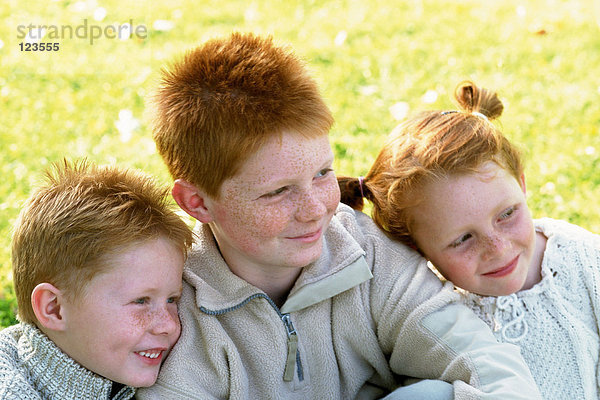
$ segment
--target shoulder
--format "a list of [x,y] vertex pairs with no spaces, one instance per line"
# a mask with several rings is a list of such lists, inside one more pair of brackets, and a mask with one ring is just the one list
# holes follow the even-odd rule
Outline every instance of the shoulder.
[[15,362],[18,357],[18,342],[23,333],[22,324],[17,324],[3,329],[0,333],[0,365],[4,366],[14,360]]
[[600,242],[600,236],[589,231],[579,226],[566,221],[549,218],[542,218],[534,220],[536,229],[544,234],[548,238],[554,237],[572,240],[580,240]]
[[[418,253],[401,243],[387,236],[373,221],[370,217],[363,213],[355,210],[344,204],[340,204],[337,209],[334,218],[345,231],[346,231],[354,238],[367,254],[381,252],[392,252],[394,256],[406,259],[422,258]],[[332,229],[336,229],[335,221],[332,221]]]
[[[443,285],[439,278],[430,270],[425,259],[416,251],[389,237],[377,227],[370,217],[361,212],[356,211],[345,205],[341,204],[338,208],[335,217],[347,232],[354,237],[365,253],[365,260],[371,269],[374,278],[369,281],[369,285],[374,288],[372,300],[385,302],[389,300],[403,298],[412,307],[434,296],[442,290]],[[448,285],[448,293],[452,292]],[[445,303],[444,299],[440,304]]]
[[427,266],[426,260],[417,252],[403,244],[389,237],[374,223],[370,217],[363,213],[352,209],[344,204],[340,204],[331,225],[332,229],[342,229],[351,235],[365,253],[365,260],[372,270],[376,282],[380,278],[385,280],[396,281],[403,276],[409,280],[417,271],[433,277],[432,281],[440,281],[431,272]]
[[4,329],[0,333],[0,399],[41,399],[33,384],[28,381],[28,375],[20,359],[18,350],[19,340],[23,334],[23,324],[17,324]]
[[536,230],[547,236],[548,240],[544,257],[557,256],[564,255],[560,258],[570,257],[583,258],[592,263],[600,262],[600,236],[589,231],[581,227],[565,221],[548,218],[535,219],[535,224]]
[[[548,285],[548,282],[552,282],[553,287],[560,288],[564,296],[571,302],[573,298],[586,294],[588,289],[594,291],[593,298],[596,296],[597,286],[600,282],[600,237],[580,227],[565,221],[544,218],[539,220],[535,220],[536,230],[542,233],[548,238],[542,261],[542,284]],[[548,287],[543,285],[537,285],[541,288]]]

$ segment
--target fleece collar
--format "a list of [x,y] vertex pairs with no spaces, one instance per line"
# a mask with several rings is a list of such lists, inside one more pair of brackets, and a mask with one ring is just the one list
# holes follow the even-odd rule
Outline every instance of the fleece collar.
[[[372,278],[372,273],[364,258],[365,252],[334,215],[324,236],[322,254],[317,261],[305,267],[296,282],[280,311],[286,313],[297,311],[339,294]],[[205,224],[197,224],[196,231],[198,236],[197,243],[187,260],[184,272],[184,281],[195,288],[197,306],[204,310],[210,310],[216,313],[226,312],[247,303],[249,299],[266,296],[263,291],[241,279],[231,272],[221,255],[209,226]]]

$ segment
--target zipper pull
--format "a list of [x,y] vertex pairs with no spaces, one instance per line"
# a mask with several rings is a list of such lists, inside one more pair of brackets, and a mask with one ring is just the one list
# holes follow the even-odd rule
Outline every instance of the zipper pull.
[[284,372],[284,381],[289,382],[293,380],[294,374],[295,372],[296,356],[298,348],[298,338],[295,330],[290,318],[289,314],[282,315],[282,319],[286,328],[286,332],[288,337],[287,346],[287,355],[286,364]]

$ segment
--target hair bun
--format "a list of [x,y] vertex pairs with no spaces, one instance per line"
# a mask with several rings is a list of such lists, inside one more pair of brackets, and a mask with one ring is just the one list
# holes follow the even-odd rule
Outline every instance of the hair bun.
[[484,88],[480,88],[470,81],[464,81],[459,84],[455,91],[455,98],[461,110],[469,113],[476,112],[481,113],[491,120],[500,116],[504,108],[496,93]]
[[337,178],[340,191],[340,201],[356,210],[362,211],[364,206],[363,194],[363,190],[361,189],[362,183],[359,179],[353,177],[339,176]]

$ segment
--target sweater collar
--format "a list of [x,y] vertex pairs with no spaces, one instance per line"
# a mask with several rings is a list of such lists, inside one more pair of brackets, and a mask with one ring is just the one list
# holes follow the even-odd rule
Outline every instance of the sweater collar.
[[[23,334],[18,341],[18,354],[25,367],[30,373],[31,378],[37,390],[46,398],[69,399],[83,398],[92,399],[108,399],[110,394],[113,382],[100,376],[85,368],[60,350],[47,336],[36,327],[30,324],[22,323]],[[132,398],[135,392],[134,387],[124,386],[112,400],[124,400]]]
[[[297,311],[343,292],[372,278],[370,269],[364,258],[364,251],[334,215],[324,236],[322,253],[318,260],[304,268],[281,309],[283,313]],[[203,309],[221,313],[238,307],[249,299],[258,296],[265,297],[264,292],[233,274],[220,254],[213,235],[208,225],[198,224],[196,228],[197,244],[188,259],[184,271],[184,280],[195,288],[197,305]]]

